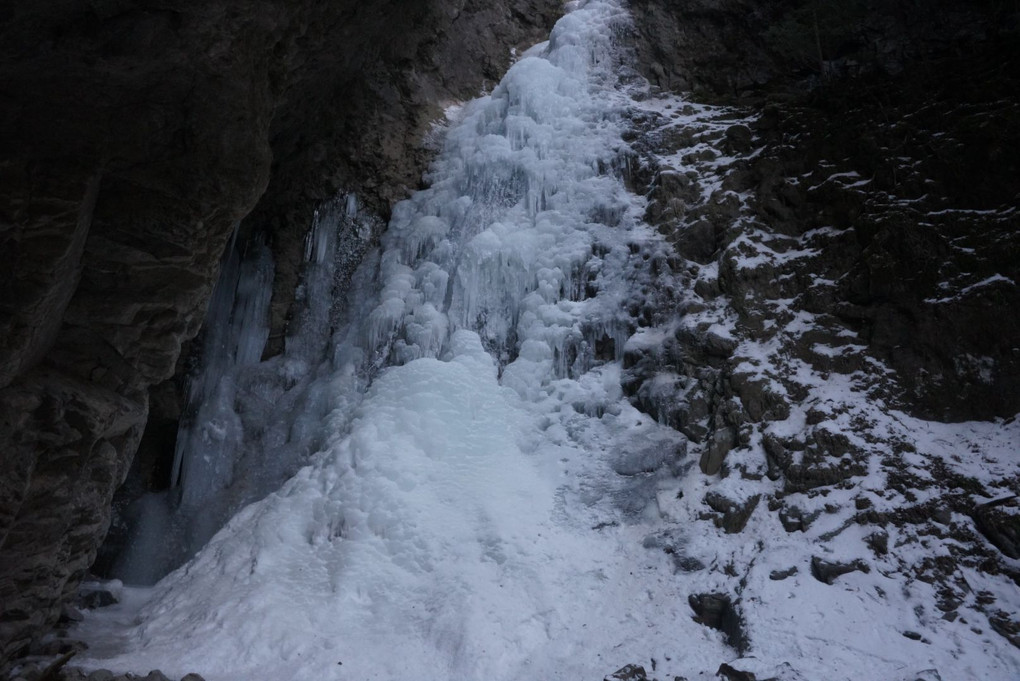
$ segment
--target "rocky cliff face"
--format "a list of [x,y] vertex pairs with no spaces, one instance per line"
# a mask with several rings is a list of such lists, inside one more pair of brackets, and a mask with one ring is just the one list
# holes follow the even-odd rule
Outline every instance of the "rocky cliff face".
[[[722,563],[728,535],[741,533],[751,516],[771,516],[804,552],[844,556],[837,566],[813,554],[809,576],[828,585],[845,572],[876,569],[886,577],[934,585],[939,595],[933,609],[945,621],[985,621],[1000,645],[1020,645],[1019,625],[1006,598],[974,591],[959,575],[970,570],[1000,578],[1006,590],[1020,582],[1016,569],[1019,479],[1014,464],[999,468],[996,459],[1016,428],[1020,297],[1017,158],[1005,151],[1020,144],[1016,8],[935,3],[919,16],[909,3],[862,4],[847,35],[808,57],[788,49],[791,34],[814,42],[815,28],[802,10],[832,6],[821,2],[757,3],[636,3],[638,47],[650,81],[700,89],[704,98],[730,107],[705,111],[692,106],[635,121],[645,131],[636,145],[643,161],[634,183],[651,199],[646,217],[676,244],[681,292],[665,302],[679,315],[676,333],[659,341],[632,345],[625,359],[624,387],[638,406],[689,435],[711,484],[698,503],[700,534],[713,537],[714,557]],[[718,597],[750,611],[764,592],[733,572]],[[758,55],[753,70],[742,60],[727,68],[728,42],[738,53]],[[748,615],[739,630],[752,640],[769,634]],[[769,547],[760,544],[751,562],[769,559]],[[796,565],[769,578],[780,582],[798,571]],[[678,35],[676,54],[662,35]],[[718,67],[708,76],[700,68],[708,62]],[[748,24],[765,18],[755,33]]]
[[[1017,69],[1015,9],[1005,3],[895,2],[634,0],[636,57],[652,84],[739,107],[728,119],[698,121],[682,136],[646,120],[645,164],[634,176],[635,187],[651,198],[648,218],[672,237],[686,265],[681,277],[692,295],[670,303],[682,315],[716,314],[736,322],[734,338],[697,328],[627,357],[627,388],[641,406],[686,432],[701,449],[703,471],[766,476],[782,488],[759,506],[779,515],[789,532],[806,532],[815,519],[853,509],[848,521],[879,525],[873,536],[955,533],[984,563],[1004,569],[971,528],[930,523],[934,511],[981,516],[976,529],[1015,553],[1015,519],[967,507],[960,476],[942,471],[923,501],[894,513],[864,495],[833,511],[819,500],[859,478],[867,461],[886,457],[890,496],[914,494],[926,463],[906,466],[913,443],[878,431],[861,416],[843,429],[865,434],[866,448],[831,435],[854,411],[814,402],[810,389],[792,378],[800,366],[824,376],[856,376],[875,399],[923,416],[950,419],[1008,417],[1020,410],[1017,244]],[[543,38],[559,7],[549,0],[390,0],[382,3],[77,1],[0,9],[0,251],[8,255],[0,295],[0,660],[22,651],[50,624],[91,563],[109,521],[109,506],[145,428],[175,430],[173,382],[182,346],[196,335],[225,245],[236,227],[269,240],[276,262],[270,353],[279,348],[297,276],[302,237],[314,206],[343,188],[355,192],[380,215],[419,180],[428,155],[421,142],[445,104],[473,95],[505,69],[512,50]],[[762,497],[732,498],[707,498],[710,521],[738,533]],[[689,167],[718,167],[720,195],[707,197],[682,173],[653,160],[664,153],[679,154]],[[735,347],[742,341],[771,349],[766,369],[751,371]],[[762,433],[794,413],[804,417],[802,432],[784,439]],[[667,396],[649,380],[666,367],[686,381]],[[761,472],[739,452],[753,443],[768,453]],[[705,155],[704,141],[729,149],[725,164]],[[809,332],[788,330],[803,313],[812,317]],[[1000,481],[989,495],[1015,491],[1016,479]],[[945,566],[921,566],[922,580]],[[1009,633],[1008,617],[991,623]]]
[[[693,89],[704,100],[733,105],[753,121],[747,129],[734,129],[728,142],[734,154],[762,149],[727,178],[726,190],[753,193],[755,221],[769,231],[790,239],[818,229],[834,228],[843,236],[817,250],[818,271],[802,266],[745,282],[720,262],[720,287],[733,298],[747,328],[760,328],[767,313],[739,300],[765,296],[799,299],[811,312],[827,314],[862,337],[870,352],[897,372],[894,404],[923,417],[952,420],[1009,417],[1019,411],[1017,345],[1020,335],[1012,310],[1017,308],[1017,160],[1005,150],[1018,144],[1016,12],[995,3],[934,3],[922,14],[910,2],[876,3],[698,1],[665,4],[640,0],[634,3],[639,61],[651,81],[666,89]],[[737,235],[724,233],[731,208],[708,205],[700,223],[678,232],[679,251],[708,262],[724,251]],[[654,220],[673,225],[698,222],[668,207],[689,197],[669,176],[650,181]],[[813,285],[817,278],[833,283],[830,291]]]
[[[112,493],[124,478],[147,421],[150,389],[172,378],[182,345],[197,333],[227,240],[241,220],[248,231],[268,233],[280,261],[279,292],[292,292],[300,237],[315,203],[343,187],[358,192],[381,213],[416,183],[425,162],[422,137],[445,103],[474,94],[510,64],[511,50],[541,40],[558,11],[557,2],[464,2],[211,3],[185,2],[67,2],[4,8],[0,25],[0,247],[9,265],[0,277],[0,599],[0,661],[19,653],[51,623],[91,563],[107,527]],[[288,301],[281,293],[274,305],[274,326],[283,327]]]

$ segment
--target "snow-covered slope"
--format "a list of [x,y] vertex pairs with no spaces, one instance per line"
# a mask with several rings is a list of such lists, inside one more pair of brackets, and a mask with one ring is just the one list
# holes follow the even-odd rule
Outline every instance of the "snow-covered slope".
[[[946,617],[940,581],[922,578],[912,567],[950,551],[946,543],[895,524],[879,531],[863,513],[896,514],[910,491],[898,488],[889,471],[922,478],[937,469],[987,482],[1016,475],[1017,424],[933,425],[891,410],[868,390],[888,376],[842,331],[782,298],[785,273],[813,256],[829,231],[780,239],[754,221],[729,175],[739,161],[757,153],[738,113],[651,95],[625,66],[626,11],[614,0],[594,0],[571,8],[546,43],[526,53],[493,92],[458,111],[425,189],[397,207],[387,233],[356,275],[325,383],[334,410],[322,423],[322,452],[277,492],[243,510],[188,563],[148,591],[130,591],[123,604],[92,613],[79,632],[91,643],[89,665],[138,671],[199,672],[208,679],[458,679],[599,679],[629,664],[643,665],[648,678],[710,677],[723,662],[768,679],[915,679],[936,669],[942,678],[1010,679],[1020,674],[1020,652],[985,622],[989,597],[1004,610],[1020,609],[1015,587],[1003,576],[961,562],[958,577],[970,590]],[[727,224],[724,252],[699,251],[695,234],[709,217]],[[791,350],[812,329],[824,329],[811,352],[855,369],[826,371]],[[650,199],[627,190],[649,169],[657,175]],[[681,222],[672,232],[649,225],[666,211]],[[953,459],[962,447],[977,447],[981,457]]]

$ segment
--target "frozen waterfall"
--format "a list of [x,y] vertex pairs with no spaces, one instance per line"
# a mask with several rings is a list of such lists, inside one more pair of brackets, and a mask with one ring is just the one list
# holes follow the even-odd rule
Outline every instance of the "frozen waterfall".
[[179,427],[169,489],[144,495],[134,503],[129,541],[114,566],[114,575],[131,584],[152,584],[193,555],[243,506],[272,492],[302,467],[323,442],[322,420],[332,406],[328,394],[331,370],[329,341],[338,312],[334,291],[345,287],[377,230],[374,219],[361,211],[356,195],[346,194],[318,209],[306,239],[301,278],[282,354],[265,361],[261,360],[269,335],[269,309],[274,269],[270,251],[257,236],[242,243],[235,235],[225,255],[220,278],[212,294],[198,349],[196,370],[188,377],[187,404]]
[[[620,392],[623,344],[642,324],[645,292],[669,275],[665,244],[641,219],[643,200],[626,192],[623,176],[630,150],[621,138],[628,95],[620,79],[619,36],[629,19],[617,1],[593,0],[576,6],[556,26],[549,41],[525,53],[491,94],[463,106],[427,179],[430,187],[397,206],[386,234],[353,276],[349,305],[334,312],[328,360],[316,367],[293,346],[265,372],[289,372],[318,396],[272,402],[306,436],[320,451],[276,492],[240,511],[194,558],[130,604],[92,615],[85,630],[95,666],[176,673],[198,671],[211,681],[255,678],[433,680],[595,679],[633,661],[658,660],[660,673],[709,664],[728,655],[720,638],[692,622],[669,556],[641,545],[662,523],[659,499],[676,497],[686,449],[684,437],[635,410]],[[220,463],[211,466],[185,503],[204,504]],[[697,641],[684,660],[671,662],[679,640]],[[244,452],[260,452],[270,467],[273,448],[265,445]],[[185,477],[194,477],[197,464],[181,461]]]

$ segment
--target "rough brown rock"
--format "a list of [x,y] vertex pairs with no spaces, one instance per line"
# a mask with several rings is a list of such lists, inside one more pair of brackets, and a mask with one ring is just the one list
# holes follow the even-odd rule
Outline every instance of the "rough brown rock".
[[828,561],[815,556],[811,558],[810,569],[812,576],[819,581],[827,584],[832,585],[838,577],[857,571],[868,573],[870,570],[869,566],[862,560],[857,560],[847,563],[832,561]]
[[778,3],[767,3],[744,0],[685,0],[667,3],[654,0],[634,0],[631,4],[637,33],[636,48],[639,67],[653,84],[666,90],[689,91],[704,95],[736,95],[743,91],[763,85],[776,77],[779,66],[762,41],[763,29],[776,14]]
[[0,240],[13,265],[2,273],[0,312],[4,362],[0,377],[0,441],[4,441],[0,527],[0,660],[24,647],[55,615],[91,562],[108,522],[111,494],[122,479],[144,426],[148,405],[146,386],[172,375],[181,343],[195,332],[222,251],[233,225],[252,208],[267,183],[271,151],[265,138],[272,112],[271,63],[254,40],[278,19],[270,12],[257,17],[230,16],[223,6],[206,5],[185,11],[72,2],[68,7],[21,6],[3,23],[1,77],[9,103],[2,110]]
[[721,593],[704,593],[702,594],[691,594],[688,599],[689,604],[695,615],[694,620],[699,623],[722,632],[725,636],[727,645],[733,646],[740,654],[745,651],[749,644],[744,627],[744,621],[739,606],[739,602],[735,603],[729,595]]

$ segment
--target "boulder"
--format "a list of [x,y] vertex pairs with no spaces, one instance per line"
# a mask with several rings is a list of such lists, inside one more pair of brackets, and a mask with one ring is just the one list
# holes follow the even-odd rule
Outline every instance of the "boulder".
[[843,562],[829,561],[816,557],[812,557],[810,567],[812,576],[819,581],[831,585],[839,577],[854,571],[858,571],[866,573],[870,572],[870,568],[864,561],[859,559],[849,562]]
[[983,536],[1006,556],[1013,559],[1020,559],[1020,512],[1017,508],[1017,498],[1015,495],[977,506],[973,512],[975,526]]
[[605,681],[649,681],[645,669],[641,666],[634,664],[628,664],[605,678]]
[[729,595],[720,593],[690,594],[688,601],[695,614],[694,620],[699,623],[722,632],[726,639],[726,643],[734,648],[741,654],[748,648],[749,644],[744,628],[743,618],[738,608]]
[[710,438],[700,460],[700,467],[703,473],[710,475],[719,473],[726,455],[737,444],[737,433],[733,428],[726,426],[716,430]]
[[738,533],[743,530],[761,498],[760,494],[754,495],[743,501],[735,501],[715,492],[708,492],[705,497],[705,502],[714,510],[722,514],[717,525],[723,528],[727,534]]

